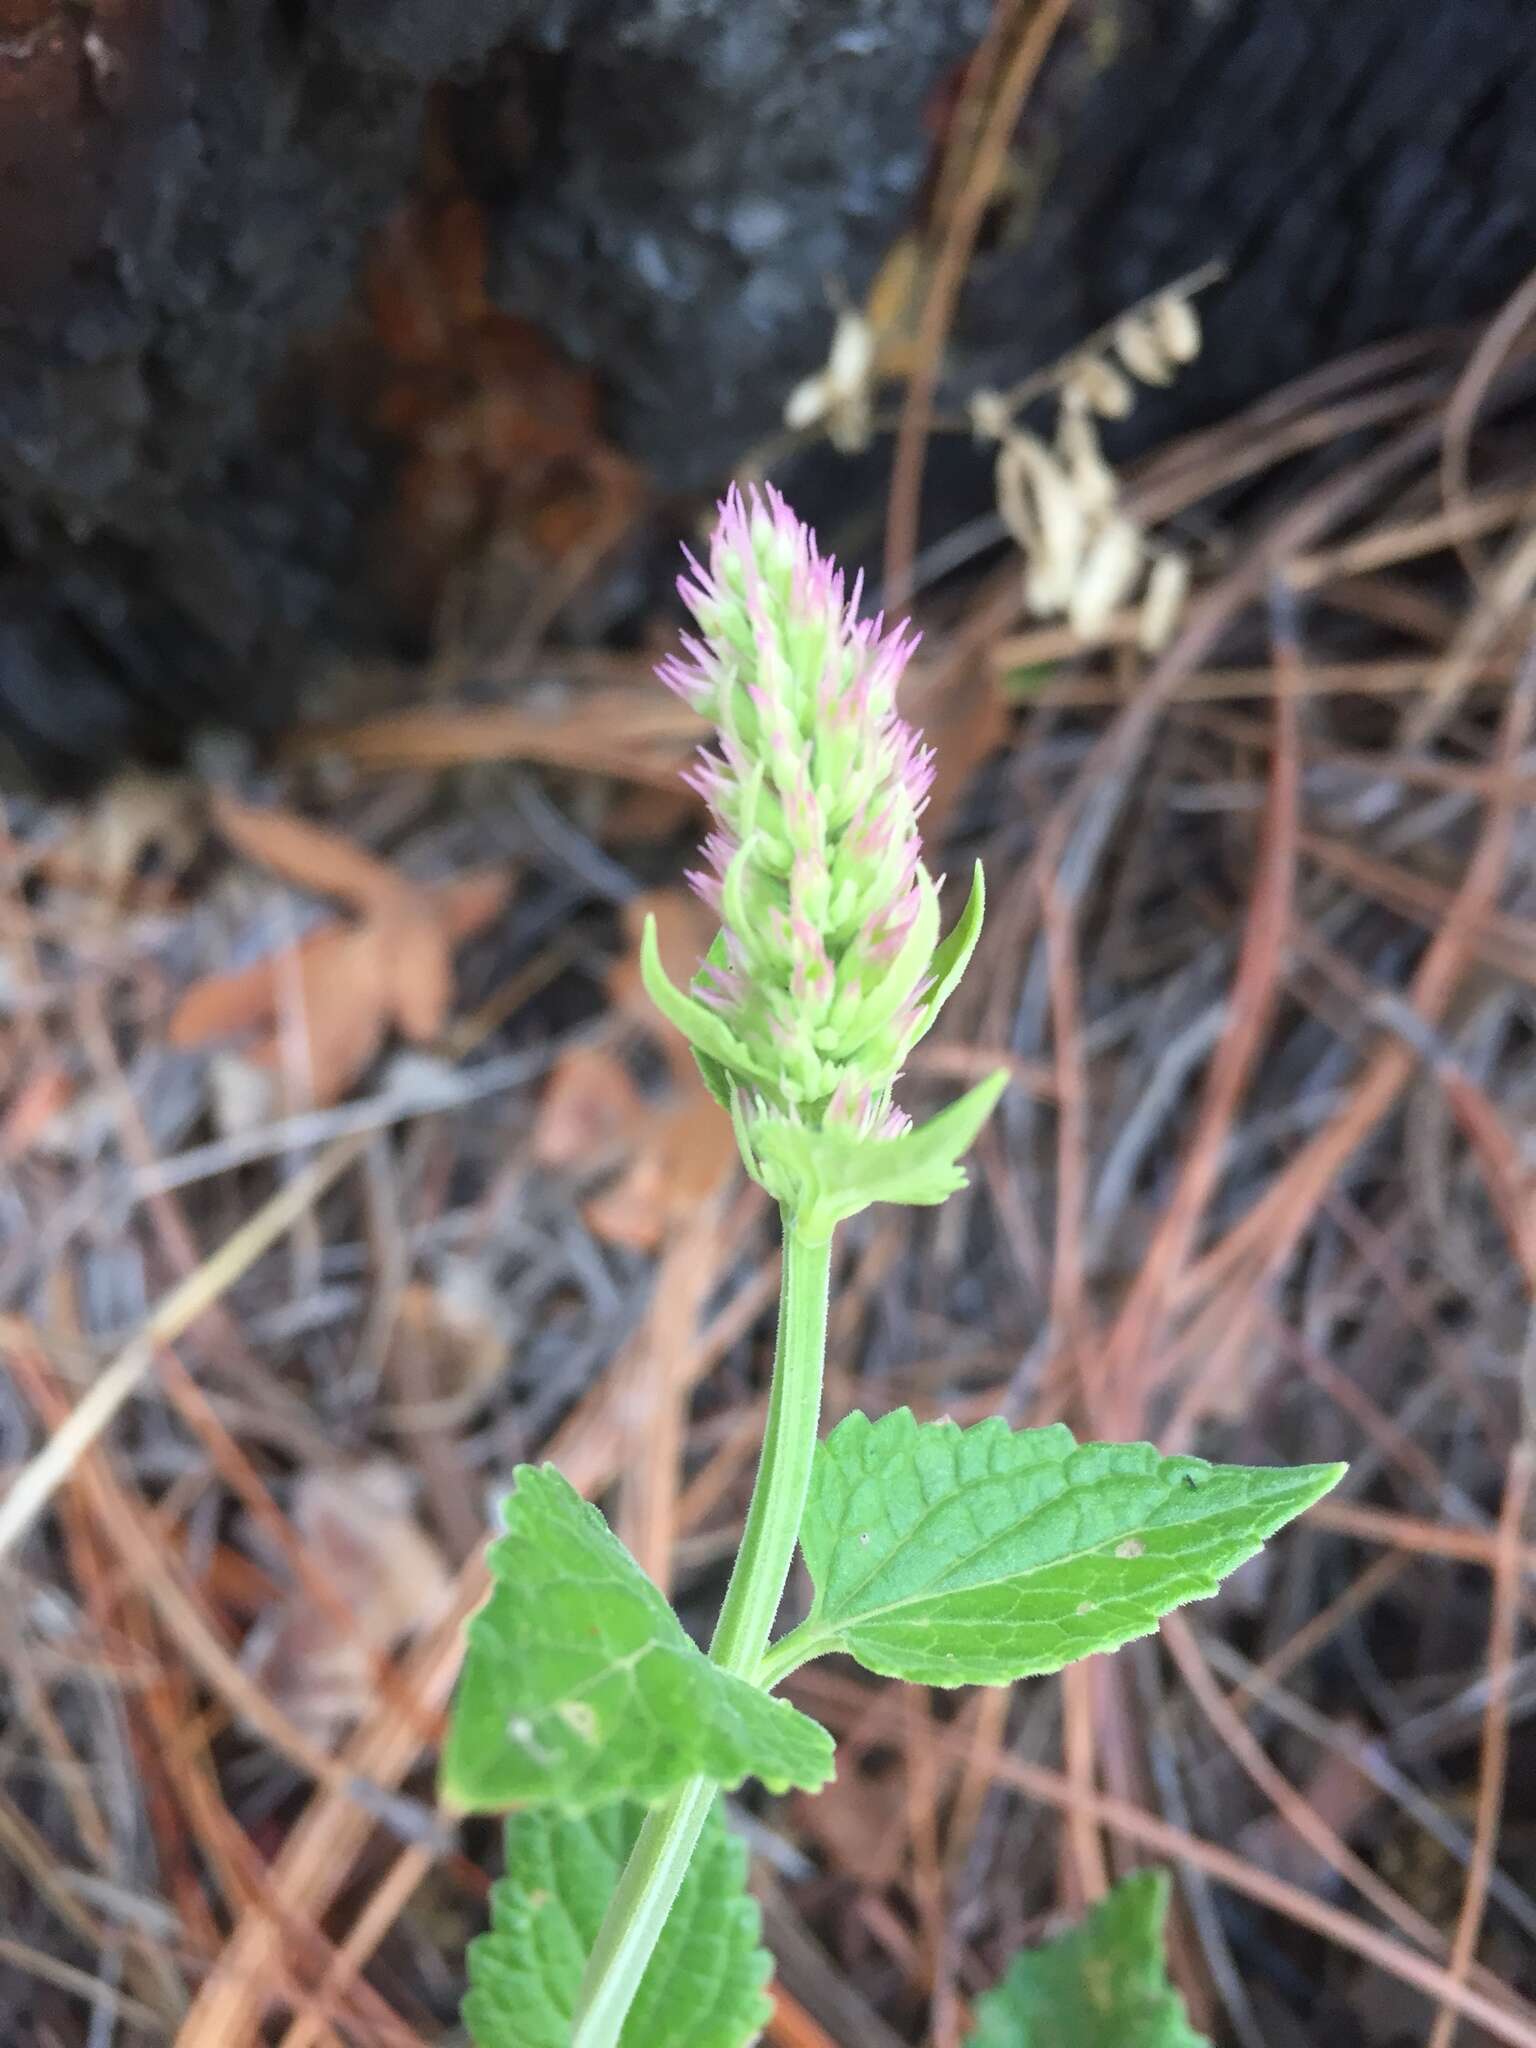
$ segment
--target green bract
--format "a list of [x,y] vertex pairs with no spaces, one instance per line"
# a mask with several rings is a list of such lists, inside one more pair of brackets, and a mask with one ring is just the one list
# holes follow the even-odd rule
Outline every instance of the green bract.
[[931,1144],[917,1144],[891,1093],[904,1061],[958,980],[979,936],[984,901],[980,869],[955,932],[941,941],[937,890],[922,857],[919,821],[933,773],[930,755],[895,709],[895,691],[914,644],[906,630],[859,618],[840,573],[775,492],[745,498],[734,490],[721,509],[707,566],[679,585],[702,631],[661,671],[665,680],[717,726],[718,742],[690,775],[715,821],[693,886],[721,918],[720,934],[686,995],[668,982],[649,928],[641,960],[650,995],[693,1044],[709,1086],[734,1117],[747,1169],[787,1208],[801,1233],[821,1238],[872,1199],[937,1203],[963,1182],[957,1162],[998,1095],[1000,1076],[976,1089]]

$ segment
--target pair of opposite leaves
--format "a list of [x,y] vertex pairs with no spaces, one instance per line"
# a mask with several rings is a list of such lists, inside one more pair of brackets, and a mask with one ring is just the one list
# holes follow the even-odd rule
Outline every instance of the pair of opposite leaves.
[[[793,1707],[710,1663],[598,1514],[552,1467],[521,1469],[490,1559],[495,1589],[475,1622],[444,1764],[444,1796],[463,1810],[523,1809],[509,1829],[509,1863],[492,1932],[473,1948],[467,2018],[482,2048],[541,2048],[564,2039],[583,1963],[640,1809],[700,1775],[727,1789],[754,1775],[771,1790],[816,1789],[833,1773],[832,1737]],[[815,1593],[807,1620],[770,1655],[775,1672],[838,1650],[881,1675],[928,1684],[999,1683],[1045,1673],[1150,1632],[1169,1609],[1204,1595],[1337,1480],[1342,1468],[1220,1468],[1139,1445],[1078,1445],[1064,1426],[1015,1432],[999,1417],[963,1430],[948,1422],[921,1425],[904,1409],[875,1422],[852,1414],[819,1446],[800,1541]],[[737,2048],[761,2027],[765,1973],[738,1845],[713,1822],[688,1883],[695,1907],[675,1910],[622,2039]],[[540,1982],[549,2026],[533,2025],[533,1980]],[[560,1866],[547,1884],[523,1869],[530,1859]]]

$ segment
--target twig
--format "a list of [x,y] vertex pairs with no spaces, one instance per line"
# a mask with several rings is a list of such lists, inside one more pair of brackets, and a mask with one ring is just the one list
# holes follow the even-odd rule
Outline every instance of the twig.
[[[1451,1949],[1450,1974],[1454,1983],[1463,1984],[1471,1971],[1483,1922],[1499,1831],[1508,1761],[1509,1727],[1509,1681],[1514,1658],[1519,1610],[1519,1572],[1520,1538],[1533,1469],[1532,1448],[1522,1440],[1512,1455],[1498,1528],[1498,1552],[1494,1570],[1488,1657],[1488,1692],[1484,1718],[1473,1847]],[[1427,2048],[1451,2048],[1460,2014],[1448,2000],[1443,2000]]]
[[890,490],[882,600],[885,609],[897,612],[909,597],[929,421],[943,354],[964,278],[1024,102],[1051,45],[1072,4],[1072,0],[1045,0],[1027,12],[1013,0],[999,0],[1000,19],[1012,10],[1027,21],[1018,46],[1001,79],[954,206],[932,274],[915,341],[914,360],[895,443]]
[[[1077,1802],[1085,1805],[1102,1825],[1172,1860],[1188,1860],[1225,1885],[1379,1967],[1432,1998],[1444,2000],[1510,2048],[1536,2048],[1536,2009],[1512,1996],[1503,2004],[1455,1979],[1449,1971],[1341,1909],[1261,1869],[1231,1851],[1188,1832],[1116,1796],[1081,1789],[1060,1773],[1000,1750],[987,1757],[995,1778],[1065,1812]],[[822,1714],[855,1711],[867,1725],[873,1706],[865,1688],[811,1671],[799,1675],[790,1685]],[[939,1738],[959,1756],[969,1747],[968,1737],[941,1731]]]
[[[214,1253],[164,1298],[135,1337],[102,1373],[68,1417],[55,1429],[44,1449],[18,1474],[0,1504],[0,1559],[13,1550],[77,1463],[152,1372],[160,1348],[175,1341],[231,1287],[301,1217],[358,1156],[362,1140],[345,1137],[272,1197]],[[12,1349],[15,1339],[0,1325],[0,1349]]]

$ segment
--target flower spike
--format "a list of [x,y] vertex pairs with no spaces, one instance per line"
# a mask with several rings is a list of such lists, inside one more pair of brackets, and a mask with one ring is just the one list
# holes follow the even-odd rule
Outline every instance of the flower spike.
[[650,932],[641,965],[651,998],[692,1043],[710,1088],[732,1113],[748,1168],[786,1207],[803,1233],[821,1234],[874,1199],[936,1201],[961,1181],[958,1161],[1002,1087],[997,1076],[915,1134],[891,1099],[903,1062],[957,982],[979,936],[983,897],[979,866],[968,906],[954,932],[940,941],[937,889],[923,861],[919,824],[933,778],[932,754],[896,710],[896,691],[917,641],[907,628],[858,617],[859,595],[771,485],[724,498],[704,565],[690,557],[678,589],[699,627],[657,671],[661,680],[716,726],[716,746],[704,750],[686,778],[713,818],[691,886],[722,922],[720,935],[687,994],[668,983]]

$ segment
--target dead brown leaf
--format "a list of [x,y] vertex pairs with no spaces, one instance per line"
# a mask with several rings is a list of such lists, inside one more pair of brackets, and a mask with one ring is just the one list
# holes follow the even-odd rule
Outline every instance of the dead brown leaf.
[[428,709],[392,714],[348,727],[318,728],[296,738],[290,751],[298,759],[337,754],[361,770],[384,771],[401,768],[424,770],[488,761],[522,761],[610,776],[620,782],[658,785],[670,791],[691,750],[707,729],[699,715],[654,689],[585,689],[570,707],[552,713],[512,706],[466,709]]
[[222,792],[211,799],[210,814],[214,825],[234,849],[296,888],[337,899],[362,914],[396,901],[412,887],[398,872],[342,834],[282,810],[249,805]]
[[[460,1413],[480,1400],[506,1367],[511,1353],[511,1332],[491,1277],[480,1265],[463,1259],[447,1260],[434,1281],[415,1280],[403,1290],[389,1362],[390,1377],[410,1394],[392,1414],[393,1426],[407,1434]],[[423,1389],[424,1399],[408,1390]]]
[[736,1141],[730,1120],[699,1083],[680,1101],[649,1109],[628,1167],[616,1182],[586,1205],[582,1214],[596,1236],[642,1253],[656,1250],[671,1230],[694,1213],[724,1186],[736,1164]]
[[416,1043],[428,1043],[438,1036],[450,1013],[453,989],[453,968],[449,942],[442,926],[425,900],[415,895],[382,909],[367,927],[384,967],[383,1006],[405,1037]]
[[301,1474],[295,1489],[291,1518],[317,1569],[345,1604],[356,1627],[343,1635],[332,1617],[297,1590],[254,1632],[245,1652],[249,1669],[283,1711],[318,1742],[327,1744],[364,1712],[376,1693],[372,1658],[430,1627],[451,1598],[452,1578],[441,1552],[416,1521],[411,1509],[411,1481],[402,1466],[380,1461],[353,1469],[313,1469]]
[[687,985],[714,936],[715,920],[688,890],[676,887],[643,893],[625,907],[628,947],[609,973],[608,990],[615,1011],[664,1050],[672,1083],[666,1100],[646,1102],[621,1062],[610,1053],[586,1048],[562,1060],[546,1091],[535,1138],[536,1155],[547,1167],[596,1170],[607,1164],[623,1169],[582,1211],[589,1227],[599,1239],[642,1252],[655,1251],[670,1233],[722,1190],[736,1167],[736,1144],[730,1121],[707,1091],[688,1043],[654,1009],[644,991],[638,968],[638,944],[646,915],[656,916],[661,959],[676,982]]
[[286,813],[262,811],[222,796],[215,803],[215,820],[232,845],[297,887],[338,897],[358,914],[358,922],[322,924],[288,950],[229,973],[204,978],[185,993],[168,1023],[169,1043],[185,1049],[241,1037],[244,1060],[257,1069],[303,1074],[307,1098],[324,1107],[340,1099],[376,1056],[391,1029],[420,1044],[439,1037],[452,1010],[452,949],[493,918],[506,899],[511,880],[502,873],[481,873],[429,885],[417,884],[336,833]]
[[576,1047],[562,1057],[551,1074],[543,1096],[533,1134],[534,1157],[541,1166],[555,1170],[594,1170],[615,1161],[631,1148],[649,1112],[632,1077],[617,1056],[599,1047]]
[[47,1066],[34,1073],[18,1090],[0,1120],[0,1165],[6,1165],[22,1157],[58,1113],[68,1106],[75,1094],[75,1083],[61,1066]]
[[303,1097],[324,1107],[337,1101],[380,1052],[390,1021],[393,974],[386,929],[378,924],[327,928],[318,944],[294,951],[292,993],[285,989],[280,959],[274,975],[276,1002],[272,1030],[243,1050],[250,1065],[284,1076],[301,1076]]
[[882,1891],[900,1878],[906,1857],[907,1825],[905,1803],[889,1777],[848,1768],[815,1800],[798,1794],[794,1798],[796,1829],[824,1850],[838,1874],[871,1891]]

